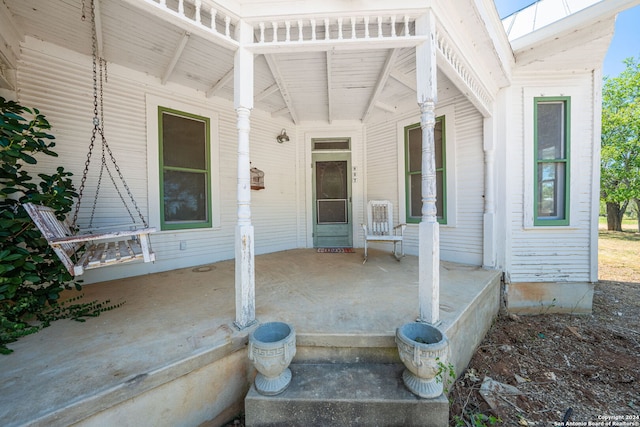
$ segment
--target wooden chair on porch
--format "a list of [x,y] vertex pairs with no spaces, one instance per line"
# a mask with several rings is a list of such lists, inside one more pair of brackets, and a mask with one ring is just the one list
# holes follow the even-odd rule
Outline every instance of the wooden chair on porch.
[[[403,243],[403,236],[406,224],[393,225],[393,206],[391,202],[386,200],[372,200],[368,202],[367,212],[368,224],[362,224],[364,232],[364,257],[363,264],[367,261],[368,253],[368,242],[372,241],[383,242],[393,242],[393,255],[399,261],[404,256]],[[400,247],[400,253],[397,249],[398,243]]]

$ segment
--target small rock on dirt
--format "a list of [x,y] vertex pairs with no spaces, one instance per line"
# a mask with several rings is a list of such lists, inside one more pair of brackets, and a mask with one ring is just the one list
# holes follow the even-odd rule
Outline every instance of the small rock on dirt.
[[516,387],[496,381],[486,375],[483,381],[479,393],[494,411],[498,409],[501,403],[501,396],[512,395],[518,395],[522,392]]

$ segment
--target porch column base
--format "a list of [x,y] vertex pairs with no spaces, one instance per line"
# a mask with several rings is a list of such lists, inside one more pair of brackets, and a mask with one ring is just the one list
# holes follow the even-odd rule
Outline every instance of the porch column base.
[[233,324],[238,331],[241,331],[250,327],[260,322],[256,319],[253,320],[246,325],[241,325],[236,321],[233,322]]
[[255,314],[255,265],[254,242],[254,230],[252,225],[242,225],[240,224],[236,226],[235,253],[235,285],[236,307],[236,319],[234,325],[240,329],[244,329],[256,323]]
[[426,222],[424,221],[419,224],[419,288],[418,292],[419,304],[419,321],[435,325],[439,324],[439,260],[440,256],[439,245],[439,224],[436,222]]

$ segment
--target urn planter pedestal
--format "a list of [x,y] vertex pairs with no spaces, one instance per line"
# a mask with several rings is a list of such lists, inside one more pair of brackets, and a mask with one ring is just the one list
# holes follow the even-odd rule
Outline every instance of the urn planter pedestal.
[[448,341],[446,335],[437,328],[426,323],[413,322],[405,324],[396,330],[396,341],[400,358],[406,368],[402,375],[405,386],[414,394],[423,398],[434,398],[440,396],[443,392],[443,371],[441,375],[438,379],[438,374],[441,369],[441,364],[445,364],[448,348]]
[[296,340],[295,329],[289,324],[282,322],[271,322],[260,325],[249,336],[248,356],[258,372],[255,379],[255,388],[261,395],[276,395],[281,393],[289,386],[292,376],[289,366],[296,352]]

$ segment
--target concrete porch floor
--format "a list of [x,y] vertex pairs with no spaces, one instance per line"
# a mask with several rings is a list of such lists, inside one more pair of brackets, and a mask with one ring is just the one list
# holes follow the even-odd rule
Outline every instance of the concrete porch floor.
[[[239,331],[235,328],[234,259],[209,265],[89,285],[84,288],[84,301],[110,300],[112,304],[126,302],[123,306],[81,323],[67,320],[55,322],[50,327],[10,345],[14,352],[7,356],[0,356],[0,424],[4,426],[33,425],[70,425],[186,374],[192,372],[244,347],[250,330]],[[414,321],[418,314],[418,257],[407,256],[399,263],[386,251],[370,250],[369,261],[363,265],[361,248],[353,254],[318,253],[312,249],[299,249],[256,256],[256,315],[259,322],[284,321],[294,325],[300,346],[341,346],[348,342],[364,346],[366,340],[382,342],[381,346],[392,346],[395,329],[403,323]],[[478,343],[498,308],[500,273],[471,266],[442,262],[441,267],[441,327],[449,336],[453,353]],[[473,305],[483,293],[486,301]],[[462,318],[474,328],[462,327]],[[459,344],[454,344],[454,336],[461,335]]]

